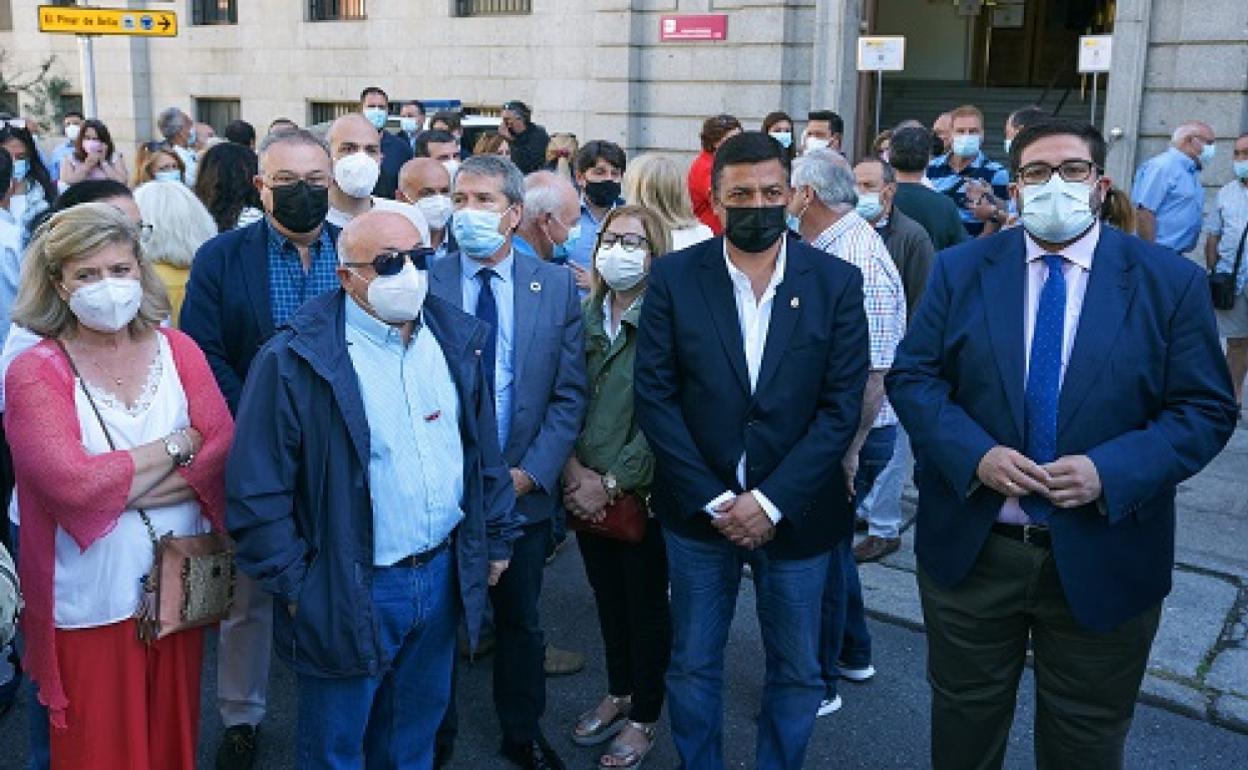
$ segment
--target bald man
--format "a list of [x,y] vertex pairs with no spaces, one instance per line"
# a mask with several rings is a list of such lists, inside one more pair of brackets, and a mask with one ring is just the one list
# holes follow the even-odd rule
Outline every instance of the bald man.
[[1204,196],[1200,178],[1201,169],[1212,162],[1216,152],[1214,131],[1208,124],[1198,121],[1189,121],[1178,126],[1173,132],[1170,145],[1165,151],[1142,164],[1136,173],[1132,190],[1132,200],[1136,207],[1137,233],[1140,237],[1184,254],[1196,247],[1201,225]]
[[567,265],[569,252],[581,238],[580,216],[581,212],[579,194],[565,175],[558,175],[548,171],[537,171],[525,177],[524,212],[514,240],[514,247],[519,251],[528,253],[545,261]]
[[423,214],[415,206],[372,194],[381,173],[382,151],[378,132],[364,116],[358,113],[349,113],[338,118],[331,124],[327,137],[334,169],[329,190],[330,209],[326,220],[338,227],[345,227],[353,218],[370,211],[386,211],[401,214],[409,219],[420,234],[423,244],[430,244],[430,228]]
[[368,212],[355,217],[341,235],[337,271],[340,288],[307,302],[257,355],[239,406],[236,444],[229,461],[227,524],[235,540],[237,565],[275,598],[274,645],[296,673],[298,692],[296,748],[301,767],[432,767],[435,732],[449,701],[456,626],[462,614],[475,644],[489,585],[494,585],[507,567],[517,533],[511,478],[501,461],[491,394],[485,384],[478,352],[492,331],[487,324],[428,293],[427,249],[409,219],[391,212]]
[[428,157],[419,157],[406,162],[400,170],[396,195],[398,201],[416,206],[424,217],[429,227],[429,244],[435,251],[435,259],[445,256],[449,249],[448,226],[453,207],[451,199],[451,177],[443,163]]

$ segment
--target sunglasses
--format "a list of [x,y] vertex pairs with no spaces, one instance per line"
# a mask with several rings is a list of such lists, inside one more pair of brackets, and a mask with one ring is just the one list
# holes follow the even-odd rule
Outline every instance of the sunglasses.
[[344,262],[343,266],[357,268],[371,267],[378,276],[393,276],[401,272],[404,266],[409,259],[416,269],[426,270],[434,252],[430,247],[416,247],[412,249],[401,251],[388,251],[377,255],[369,262]]

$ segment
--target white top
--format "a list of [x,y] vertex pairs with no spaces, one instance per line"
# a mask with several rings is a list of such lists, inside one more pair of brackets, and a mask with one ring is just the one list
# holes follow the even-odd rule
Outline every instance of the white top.
[[671,230],[672,248],[674,252],[713,238],[714,234],[710,227],[699,222],[693,226]]
[[[112,530],[83,551],[61,527],[56,530],[54,588],[54,619],[57,628],[90,628],[126,620],[134,615],[141,598],[140,579],[149,573],[154,559],[150,536],[136,509],[123,511]],[[134,448],[189,426],[188,404],[166,337],[157,335],[159,351],[150,368],[148,383],[133,410],[103,391],[88,385],[118,449]],[[211,526],[202,515],[198,501],[194,500],[147,511],[158,537],[171,532],[178,536],[209,532]],[[106,436],[79,383],[75,382],[75,401],[85,450],[92,455],[111,451]]]
[[[43,338],[27,329],[15,323],[10,323],[8,333],[4,341],[3,349],[0,353],[0,413],[4,407],[4,382],[8,369],[17,356],[39,343]],[[9,518],[13,524],[20,525],[16,486],[9,498],[8,511]]]
[[[372,196],[373,210],[377,211],[398,213],[408,218],[421,235],[422,243],[427,246],[431,243],[430,233],[428,223],[418,207],[389,199]],[[353,217],[331,205],[325,221],[343,229],[350,222]]]

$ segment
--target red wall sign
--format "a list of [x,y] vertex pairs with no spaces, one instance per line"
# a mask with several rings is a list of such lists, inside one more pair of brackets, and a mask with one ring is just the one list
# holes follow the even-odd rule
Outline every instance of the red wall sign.
[[665,15],[661,17],[660,41],[717,41],[726,39],[728,14],[683,14],[681,15]]

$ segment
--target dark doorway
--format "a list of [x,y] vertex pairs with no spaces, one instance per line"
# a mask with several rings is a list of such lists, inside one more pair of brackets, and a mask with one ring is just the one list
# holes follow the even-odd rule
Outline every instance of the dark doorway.
[[977,21],[975,44],[976,52],[974,78],[976,82],[992,87],[1031,87],[1050,88],[1054,86],[1071,85],[1076,82],[1076,64],[1079,36],[1087,34],[1101,34],[1112,30],[1116,0],[999,0],[993,5],[983,7]]

